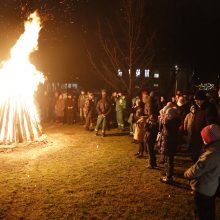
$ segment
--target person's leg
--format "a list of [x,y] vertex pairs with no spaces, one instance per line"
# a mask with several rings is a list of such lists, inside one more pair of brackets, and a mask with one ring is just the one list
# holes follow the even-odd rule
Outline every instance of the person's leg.
[[116,117],[118,128],[119,130],[120,128],[120,115],[119,111],[116,111]]
[[104,117],[102,119],[102,134],[104,137],[106,128],[107,123],[107,119],[108,118]]
[[146,142],[149,158],[149,166],[154,167],[158,166],[157,165],[156,162],[156,156],[155,155],[154,144],[149,142],[147,144]]
[[138,153],[139,151],[138,157],[143,157],[144,151],[144,142],[139,142],[139,149]]
[[211,220],[215,220],[215,196],[211,197],[203,195],[197,192],[196,191],[194,198],[195,207],[194,210],[195,219],[204,220],[210,219]]
[[97,123],[95,129],[96,133],[98,133],[99,128],[103,120],[103,119],[102,115],[98,115],[97,119]]

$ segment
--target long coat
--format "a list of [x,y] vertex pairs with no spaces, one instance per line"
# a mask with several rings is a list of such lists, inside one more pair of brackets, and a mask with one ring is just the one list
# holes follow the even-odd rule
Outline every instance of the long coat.
[[178,134],[180,123],[180,119],[177,117],[166,121],[162,123],[162,136],[161,147],[162,153],[169,156],[170,155],[174,155],[176,151],[178,143]]

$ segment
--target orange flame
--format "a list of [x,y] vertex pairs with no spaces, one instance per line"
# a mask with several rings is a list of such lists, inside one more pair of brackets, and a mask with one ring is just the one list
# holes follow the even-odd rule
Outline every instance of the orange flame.
[[33,51],[37,50],[39,34],[41,27],[40,18],[36,12],[35,12],[30,15],[25,23],[25,30],[11,50],[9,60],[3,62],[2,70],[0,68],[0,142],[7,143],[36,140],[41,134],[41,128],[39,119],[34,100],[34,94],[38,87],[39,83],[44,83],[44,75],[36,69],[35,66],[30,63],[29,56]]

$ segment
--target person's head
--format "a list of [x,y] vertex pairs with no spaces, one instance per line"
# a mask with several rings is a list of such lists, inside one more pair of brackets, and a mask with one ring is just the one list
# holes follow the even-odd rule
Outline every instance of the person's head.
[[179,96],[178,100],[177,101],[177,105],[180,106],[184,105],[185,103],[185,101],[183,96]]
[[162,95],[160,98],[160,102],[165,102],[165,99]]
[[57,97],[59,96],[59,93],[57,92],[55,92],[54,96]]
[[194,114],[196,110],[195,106],[193,104],[190,108],[190,112]]
[[118,92],[118,95],[119,97],[122,96],[122,92]]
[[117,92],[115,91],[113,92],[112,93],[112,97],[116,97],[117,96]]
[[203,131],[202,129],[201,134],[204,144],[209,144],[218,140],[220,140],[220,126],[215,124],[210,124],[212,125],[209,125],[203,128]]
[[91,92],[88,97],[91,101],[92,100],[94,99],[94,96]]
[[201,107],[206,100],[207,99],[206,94],[204,91],[200,90],[196,92],[194,98],[195,102],[198,107]]
[[48,94],[48,92],[46,91],[44,91],[44,95],[47,96]]
[[101,93],[102,98],[105,98],[107,95],[106,91],[107,90],[103,89],[102,88]]
[[61,93],[59,96],[60,101],[62,98],[63,100],[63,95]]
[[220,97],[220,89],[219,87],[218,94],[219,99]]
[[72,98],[72,95],[70,94],[68,94],[67,98],[70,99]]
[[140,106],[141,104],[141,100],[140,99],[136,99],[135,104],[137,105],[135,106]]
[[81,90],[81,95],[85,95],[85,91],[83,90]]
[[165,113],[165,115],[166,119],[170,120],[174,119],[177,115],[176,109],[172,108],[168,108]]
[[174,96],[171,97],[171,102],[174,103],[176,102],[176,100]]

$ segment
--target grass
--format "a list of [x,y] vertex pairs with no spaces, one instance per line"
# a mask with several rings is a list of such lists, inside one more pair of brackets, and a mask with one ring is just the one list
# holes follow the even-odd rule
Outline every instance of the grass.
[[[166,219],[192,219],[193,199],[190,193],[190,189],[186,181],[182,175],[185,169],[190,166],[189,157],[183,153],[177,156],[175,162],[175,182],[173,186],[160,183],[159,179],[162,166],[155,170],[146,169],[147,159],[136,159],[134,156],[137,150],[138,146],[132,143],[127,135],[116,135],[117,131],[115,130],[108,132],[108,136],[104,138],[95,136],[93,132],[84,131],[82,127],[77,125],[67,126],[52,125],[44,128],[47,135],[47,141],[37,143],[20,145],[10,149],[1,149],[0,154],[0,219],[104,219],[153,219],[157,220]],[[219,208],[219,200],[216,208]]]

